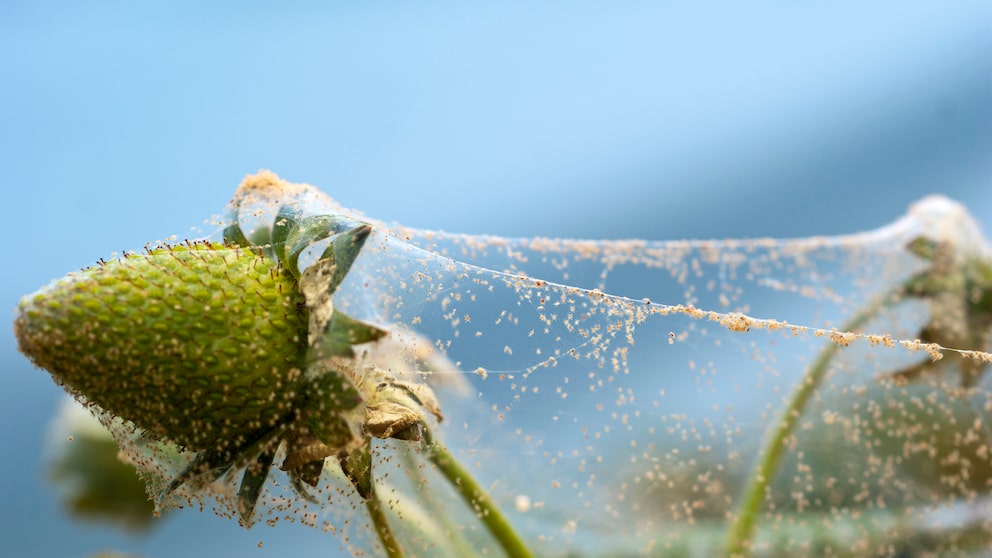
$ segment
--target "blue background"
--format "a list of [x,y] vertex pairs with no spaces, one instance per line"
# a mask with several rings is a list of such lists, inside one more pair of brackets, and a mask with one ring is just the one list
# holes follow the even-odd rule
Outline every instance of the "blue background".
[[[0,294],[0,305],[12,309],[20,296],[96,259],[174,234],[184,237],[223,207],[242,176],[269,167],[289,180],[312,183],[371,216],[418,227],[506,235],[671,238],[835,234],[872,228],[891,221],[922,195],[941,191],[966,203],[988,231],[992,216],[992,9],[986,2],[887,3],[798,6],[785,3],[706,4],[553,2],[484,4],[428,2],[271,6],[265,3],[6,2],[0,5],[0,155],[8,262]],[[105,527],[69,523],[44,479],[42,459],[44,428],[62,394],[46,374],[31,368],[9,334],[0,337],[0,426],[5,454],[0,466],[5,556],[86,556],[104,547],[152,555],[328,555],[337,542],[316,530],[286,525],[245,532],[229,521],[191,512],[171,516],[146,537],[127,536]]]

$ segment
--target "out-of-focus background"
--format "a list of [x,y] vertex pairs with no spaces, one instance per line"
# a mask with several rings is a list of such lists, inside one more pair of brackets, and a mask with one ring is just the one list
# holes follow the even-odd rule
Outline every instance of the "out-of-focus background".
[[[174,234],[188,236],[221,210],[243,175],[270,167],[286,179],[318,185],[344,204],[379,219],[425,228],[500,235],[655,238],[819,235],[859,231],[888,223],[925,193],[945,193],[966,203],[988,231],[992,230],[992,7],[983,1],[944,3],[887,2],[809,7],[767,3],[670,5],[656,2],[525,2],[488,5],[437,2],[270,6],[266,3],[7,2],[0,4],[0,161],[8,265],[0,289],[0,306],[12,309],[20,296],[94,260]],[[234,522],[190,511],[171,515],[143,536],[69,520],[45,477],[47,427],[63,394],[50,378],[19,355],[11,331],[0,338],[2,546],[8,556],[88,556],[106,548],[151,557],[182,555],[330,555],[337,544],[329,534],[291,524],[243,531]]]

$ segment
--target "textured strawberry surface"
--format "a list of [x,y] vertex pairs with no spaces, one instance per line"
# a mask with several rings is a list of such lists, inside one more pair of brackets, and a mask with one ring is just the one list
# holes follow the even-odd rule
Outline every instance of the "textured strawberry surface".
[[217,243],[191,243],[134,254],[73,274],[22,300],[14,327],[22,350],[38,367],[48,370],[70,392],[161,437],[192,449],[220,449],[244,442],[237,439],[278,423],[291,410],[305,355],[307,318],[294,279],[270,260],[246,249],[231,249]]

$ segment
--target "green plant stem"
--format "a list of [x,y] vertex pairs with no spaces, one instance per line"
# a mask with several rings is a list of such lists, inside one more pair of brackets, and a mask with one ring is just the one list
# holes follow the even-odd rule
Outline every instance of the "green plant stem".
[[[822,383],[831,361],[842,345],[831,340],[820,352],[793,393],[788,405],[765,444],[763,452],[758,456],[761,460],[746,488],[736,518],[731,526],[726,543],[726,555],[733,557],[743,557],[749,554],[756,524],[766,493],[778,470],[788,440],[791,436],[809,400]],[[905,292],[905,287],[901,285],[852,317],[842,328],[843,332],[859,330],[887,306],[899,300],[900,294]]]
[[389,525],[387,516],[382,508],[381,500],[379,499],[373,483],[371,496],[366,500],[366,506],[376,532],[388,558],[403,558],[404,554]]
[[404,445],[400,452],[406,469],[411,476],[411,481],[414,486],[427,513],[439,527],[442,534],[447,538],[443,541],[437,541],[439,545],[444,545],[456,556],[470,556],[477,552],[453,521],[451,517],[450,510],[446,510],[442,502],[431,494],[423,468],[419,466],[419,462],[415,460],[413,451],[409,445]]
[[513,558],[529,558],[534,555],[516,532],[483,488],[479,486],[472,476],[455,458],[444,445],[434,439],[429,432],[424,436],[427,449],[428,457],[479,517],[507,555]]

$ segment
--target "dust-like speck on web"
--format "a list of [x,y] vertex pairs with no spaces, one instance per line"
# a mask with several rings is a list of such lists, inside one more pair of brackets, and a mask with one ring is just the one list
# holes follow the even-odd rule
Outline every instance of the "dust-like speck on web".
[[[432,386],[445,417],[435,433],[458,455],[541,555],[664,554],[707,555],[719,551],[727,527],[742,516],[741,501],[766,439],[796,388],[822,360],[826,373],[785,441],[785,460],[766,490],[753,549],[768,555],[818,554],[826,549],[892,548],[892,556],[950,524],[962,527],[935,551],[953,551],[974,517],[987,512],[987,482],[992,482],[986,421],[992,403],[982,371],[989,360],[988,335],[938,335],[939,317],[949,297],[905,287],[944,259],[959,267],[990,257],[976,225],[960,206],[941,197],[920,201],[903,219],[878,230],[846,236],[784,240],[673,241],[527,239],[461,235],[386,225],[346,211],[315,189],[299,186],[291,195],[305,197],[310,214],[346,214],[373,225],[371,236],[334,298],[335,309],[389,331],[389,337],[363,347],[363,357],[396,374]],[[452,554],[493,545],[415,444],[376,440],[373,468],[404,539],[428,553]],[[259,522],[296,521],[331,531],[353,552],[381,553],[361,500],[338,467],[327,467],[311,502],[294,493],[282,472],[272,473],[256,513]],[[127,436],[124,451],[163,486],[190,458],[137,435]],[[236,486],[230,478],[209,484],[184,486],[162,505],[207,506],[236,517]],[[921,237],[953,253],[943,258],[909,248]],[[251,217],[263,222],[272,216],[263,196]],[[970,382],[958,372],[970,361],[977,377]],[[992,544],[992,534],[984,527],[981,544]]]

